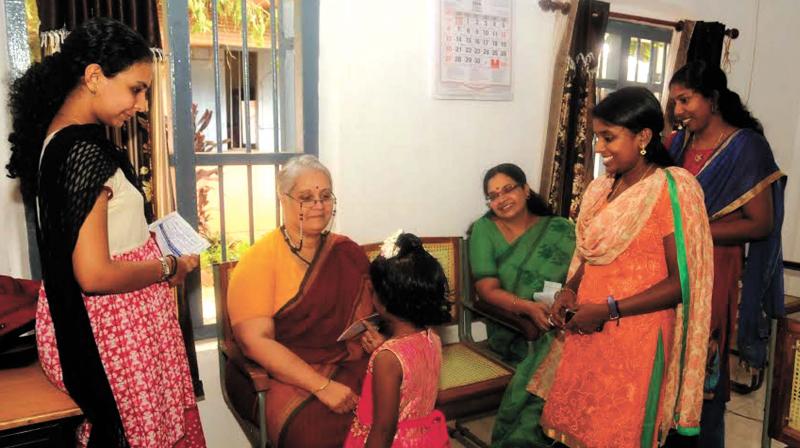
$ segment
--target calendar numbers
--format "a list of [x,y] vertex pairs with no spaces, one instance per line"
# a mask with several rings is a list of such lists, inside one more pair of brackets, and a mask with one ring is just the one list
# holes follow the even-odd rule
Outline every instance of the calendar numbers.
[[[510,45],[508,34],[508,18],[460,11],[450,11],[442,16],[442,37],[444,62],[494,70],[505,69],[509,63],[509,51],[498,51],[498,49],[507,49]],[[447,45],[454,42],[458,45]]]

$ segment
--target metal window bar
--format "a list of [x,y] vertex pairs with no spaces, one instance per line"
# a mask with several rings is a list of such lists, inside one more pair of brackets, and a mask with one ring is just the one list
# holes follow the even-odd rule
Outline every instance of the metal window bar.
[[619,82],[619,86],[622,87],[626,85],[628,74],[628,66],[630,58],[631,35],[622,35],[621,38],[622,45],[622,49],[620,61],[620,71],[618,77]]
[[[247,36],[247,0],[242,0],[241,16],[242,38],[239,86],[233,86],[230,79],[222,79],[219,29],[218,0],[211,0],[212,39],[214,90],[214,109],[217,134],[216,151],[194,153],[192,126],[189,112],[192,102],[190,86],[189,30],[187,0],[168,0],[167,7],[171,44],[178,46],[172,55],[174,100],[175,156],[173,162],[176,166],[179,211],[193,224],[197,223],[196,182],[195,170],[200,167],[217,168],[218,179],[220,241],[223,261],[229,259],[228,242],[224,196],[225,167],[242,166],[247,168],[248,210],[248,228],[251,245],[255,239],[253,175],[252,165],[273,166],[276,176],[280,165],[295,155],[294,146],[287,144],[298,140],[287,137],[287,114],[302,110],[297,126],[302,126],[302,151],[316,155],[318,150],[317,96],[319,0],[296,1],[290,5],[270,3],[270,33],[272,72],[273,143],[275,152],[253,151],[250,112],[250,63]],[[286,51],[294,49],[294,38],[285,39],[283,32],[284,8],[292,7],[292,18],[302,36],[302,50],[293,54],[295,64],[302,64],[302,78],[295,72],[300,95],[287,99],[283,76],[287,76]],[[192,317],[198,338],[213,335],[213,325],[203,325],[200,289],[198,280],[191,288]],[[223,116],[228,116],[228,122],[231,127],[228,137],[233,141],[234,133],[243,132],[245,152],[228,151],[223,148]],[[221,95],[226,84],[233,89],[240,87],[239,104],[235,104],[233,95],[227,95],[224,102]],[[281,211],[276,190],[275,221],[279,226]],[[237,115],[241,115],[237,129],[232,128],[234,107]],[[244,112],[239,113],[242,101]]]
[[[217,153],[222,155],[222,136],[221,103],[220,93],[221,89],[221,80],[219,62],[219,35],[218,26],[219,20],[217,6],[218,8],[218,0],[212,0],[212,45],[214,81],[214,93],[215,109],[214,113],[217,133],[216,139]],[[223,165],[217,165],[218,193],[218,198],[221,210],[220,215],[220,234],[221,256],[222,260],[227,261],[227,252],[226,231],[224,215],[222,208],[222,204],[224,204],[224,174]]]
[[[250,56],[248,46],[247,0],[241,0],[241,19],[242,41],[242,75],[240,78],[242,82],[244,119],[245,150],[248,155],[252,150],[251,143],[250,114],[250,69],[249,64]],[[252,246],[255,238],[254,233],[253,187],[252,182],[252,164],[247,164],[248,218],[248,230],[249,242]],[[273,87],[273,104],[277,98],[274,94],[275,90]],[[274,28],[270,30],[271,37],[275,35]],[[272,9],[273,7],[274,2],[270,2]],[[275,21],[272,17],[270,21]]]
[[278,28],[282,29],[282,26],[276,27],[277,20],[276,17],[276,6],[274,1],[270,1],[270,39],[271,45],[270,52],[272,63],[272,86],[273,98],[272,102],[273,114],[273,147],[276,152],[281,151],[279,132],[279,125],[283,124],[280,119],[279,100],[279,69],[283,66],[279,64],[278,44],[282,47],[282,42],[278,42],[277,35]]

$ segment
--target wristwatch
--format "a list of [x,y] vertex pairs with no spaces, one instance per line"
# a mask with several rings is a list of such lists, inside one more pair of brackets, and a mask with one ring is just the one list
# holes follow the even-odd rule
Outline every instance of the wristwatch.
[[160,281],[165,281],[170,278],[172,269],[171,268],[168,261],[167,262],[167,257],[161,257],[157,260],[159,260],[161,264],[162,273]]
[[609,321],[617,321],[617,325],[619,325],[619,320],[621,316],[619,310],[618,304],[612,295],[607,296],[607,300],[609,311]]

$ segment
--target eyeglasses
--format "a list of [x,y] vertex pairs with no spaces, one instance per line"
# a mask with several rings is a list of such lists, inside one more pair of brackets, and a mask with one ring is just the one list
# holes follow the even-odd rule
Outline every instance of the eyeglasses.
[[487,194],[485,198],[487,203],[491,203],[504,196],[512,192],[522,186],[519,184],[508,184],[501,188],[499,192],[491,192]]
[[330,206],[335,203],[336,199],[335,195],[331,192],[322,192],[318,198],[311,196],[303,196],[299,198],[296,198],[288,194],[283,194],[287,197],[300,204],[301,208],[310,208],[319,203],[324,207]]

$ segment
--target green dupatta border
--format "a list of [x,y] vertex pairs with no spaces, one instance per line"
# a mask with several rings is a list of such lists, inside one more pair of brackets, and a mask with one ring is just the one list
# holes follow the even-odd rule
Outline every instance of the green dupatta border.
[[[690,286],[688,272],[688,264],[686,255],[685,236],[683,231],[681,210],[676,185],[672,174],[665,170],[673,217],[674,229],[683,311],[683,315],[681,343],[681,355],[679,371],[679,379],[683,376],[690,307]],[[649,384],[641,442],[642,447],[652,446],[658,407],[665,366],[665,361],[663,343],[661,332],[659,332],[656,355],[654,361],[650,384]],[[677,426],[677,432],[684,436],[697,436],[701,430],[697,427],[685,427]],[[679,398],[681,392],[680,387],[681,381],[679,381],[677,394]],[[674,419],[677,424],[678,418],[675,414]]]

